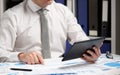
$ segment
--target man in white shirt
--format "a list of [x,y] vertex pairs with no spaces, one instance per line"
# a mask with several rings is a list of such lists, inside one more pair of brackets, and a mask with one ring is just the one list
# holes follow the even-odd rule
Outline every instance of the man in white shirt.
[[[66,40],[68,39],[71,44],[72,44],[77,41],[87,40],[89,39],[84,32],[80,26],[77,22],[76,18],[74,16],[68,8],[61,4],[57,3],[52,0],[26,0],[24,1],[18,5],[10,9],[9,9],[2,15],[0,29],[0,57],[4,58],[4,57],[8,59],[5,61],[20,61],[24,62],[28,64],[42,64],[44,63],[41,51],[42,51],[41,42],[41,30],[40,15],[38,14],[38,10],[45,8],[48,10],[49,10],[47,14],[48,14],[48,19],[50,43],[50,49],[52,58],[54,57],[58,57],[64,53],[66,46]],[[83,59],[90,62],[94,62],[100,55],[101,53],[99,48],[93,47],[93,48],[95,51],[95,53],[89,50],[90,51],[86,51],[92,56],[88,56],[85,54],[83,55]]]

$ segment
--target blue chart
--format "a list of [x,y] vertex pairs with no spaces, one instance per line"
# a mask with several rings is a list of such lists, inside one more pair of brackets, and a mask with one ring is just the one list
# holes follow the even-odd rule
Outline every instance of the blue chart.
[[12,66],[10,65],[19,66],[24,66],[25,64],[21,62],[17,63],[0,63],[1,68],[3,66]]
[[16,63],[13,65],[18,66],[24,66],[26,64],[22,62],[18,62],[20,63]]
[[6,75],[18,75],[17,71],[16,73],[11,73]]
[[113,67],[120,68],[120,62],[110,62],[108,63],[103,64],[110,67]]
[[1,63],[0,62],[0,67],[5,66],[9,66],[9,64]]

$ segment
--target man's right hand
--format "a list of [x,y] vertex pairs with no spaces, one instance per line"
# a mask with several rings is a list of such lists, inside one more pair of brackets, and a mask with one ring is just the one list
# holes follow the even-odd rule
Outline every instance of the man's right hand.
[[41,54],[36,51],[31,51],[33,52],[23,53],[19,53],[18,56],[19,60],[28,64],[44,64],[44,62],[42,56],[40,55]]

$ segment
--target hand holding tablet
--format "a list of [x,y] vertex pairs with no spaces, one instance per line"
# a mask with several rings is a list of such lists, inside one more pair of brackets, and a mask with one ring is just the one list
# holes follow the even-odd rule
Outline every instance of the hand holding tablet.
[[83,54],[85,54],[87,50],[92,50],[93,50],[93,53],[94,51],[92,48],[93,46],[97,46],[95,47],[100,48],[105,38],[103,37],[99,37],[101,38],[97,38],[83,41],[77,42],[74,43],[70,49],[64,56],[62,60],[63,61],[72,59],[79,58],[83,56]]

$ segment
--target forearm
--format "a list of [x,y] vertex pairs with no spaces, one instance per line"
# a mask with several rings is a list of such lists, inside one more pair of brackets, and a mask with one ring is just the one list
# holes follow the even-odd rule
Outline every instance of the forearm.
[[21,52],[11,52],[3,50],[0,50],[0,59],[1,57],[0,62],[12,62],[19,61],[18,56],[18,54]]

